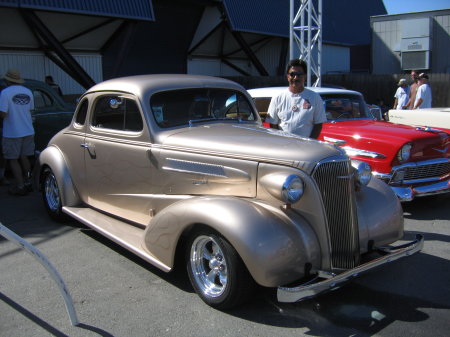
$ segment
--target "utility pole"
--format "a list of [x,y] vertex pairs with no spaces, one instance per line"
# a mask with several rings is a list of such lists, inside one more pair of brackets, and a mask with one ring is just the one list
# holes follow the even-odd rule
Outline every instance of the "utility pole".
[[[307,73],[307,86],[321,87],[321,65],[322,43],[322,0],[290,0],[290,59],[298,58],[306,61],[308,66]],[[299,2],[299,8],[295,12],[295,2]],[[311,81],[313,74],[316,78],[315,82],[311,85]],[[317,10],[314,6],[313,2],[317,2]]]

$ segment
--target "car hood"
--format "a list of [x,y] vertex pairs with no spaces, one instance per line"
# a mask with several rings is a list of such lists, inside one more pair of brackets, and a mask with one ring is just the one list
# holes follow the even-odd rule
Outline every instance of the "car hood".
[[248,124],[241,125],[222,123],[199,125],[188,128],[180,129],[166,136],[162,142],[163,148],[176,149],[187,151],[230,157],[246,160],[252,160],[262,162],[268,162],[298,167],[306,171],[311,172],[317,162],[323,159],[344,154],[342,150],[331,144],[297,136],[281,131]]
[[381,134],[388,142],[392,141],[404,143],[416,139],[423,139],[431,137],[439,138],[439,136],[432,132],[421,131],[417,131],[416,127],[381,121],[376,121],[368,119],[357,119],[359,120],[341,121],[324,124],[341,134],[350,136],[359,135],[363,137],[379,139]]
[[[449,137],[446,133],[430,131],[421,131],[416,129],[416,127],[391,123],[382,121],[364,120],[350,120],[331,123],[324,123],[321,134],[321,138],[328,141],[332,138],[346,141],[345,146],[349,146],[370,151],[381,152],[388,157],[394,157],[398,151],[404,144],[409,143],[413,145],[411,152],[413,161],[416,156],[422,160],[440,157],[447,152],[449,143]],[[439,151],[434,150],[439,148]]]

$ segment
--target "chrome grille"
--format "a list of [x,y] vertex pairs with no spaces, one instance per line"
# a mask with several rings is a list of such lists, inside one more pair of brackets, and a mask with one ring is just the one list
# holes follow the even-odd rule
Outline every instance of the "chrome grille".
[[352,172],[352,168],[349,160],[338,159],[340,160],[329,160],[319,163],[313,172],[313,176],[320,190],[327,215],[328,229],[331,241],[331,246],[332,254],[331,259],[333,268],[339,268],[348,269],[353,268],[359,264],[359,258],[360,254],[359,245],[359,235]]
[[405,173],[404,180],[410,180],[423,179],[443,176],[450,173],[450,162],[443,162],[441,163],[437,163],[425,164],[423,165],[419,164],[414,166],[410,166],[405,168]]

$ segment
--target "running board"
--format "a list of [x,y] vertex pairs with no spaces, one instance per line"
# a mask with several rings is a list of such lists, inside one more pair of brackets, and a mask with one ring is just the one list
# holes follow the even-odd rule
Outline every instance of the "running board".
[[145,229],[141,229],[137,227],[87,207],[68,207],[66,206],[61,209],[70,216],[103,235],[118,244],[130,251],[136,254],[143,259],[160,269],[166,272],[170,272],[171,268],[160,261],[155,257],[145,250],[143,249],[142,244],[144,237],[144,233]]

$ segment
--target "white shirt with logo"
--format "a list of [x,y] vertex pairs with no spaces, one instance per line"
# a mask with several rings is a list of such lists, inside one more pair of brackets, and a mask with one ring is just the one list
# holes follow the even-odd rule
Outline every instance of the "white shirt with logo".
[[271,124],[279,124],[281,130],[305,137],[310,137],[314,124],[319,124],[327,121],[323,102],[319,94],[306,88],[301,92],[297,94],[291,92],[288,88],[278,95],[273,97],[270,103],[267,114],[266,121]]
[[0,96],[0,111],[7,113],[7,114],[3,121],[3,137],[10,138],[19,138],[35,134],[32,122],[31,112],[30,111],[34,109],[34,101],[32,91],[25,87],[20,85],[11,85],[1,91]]

